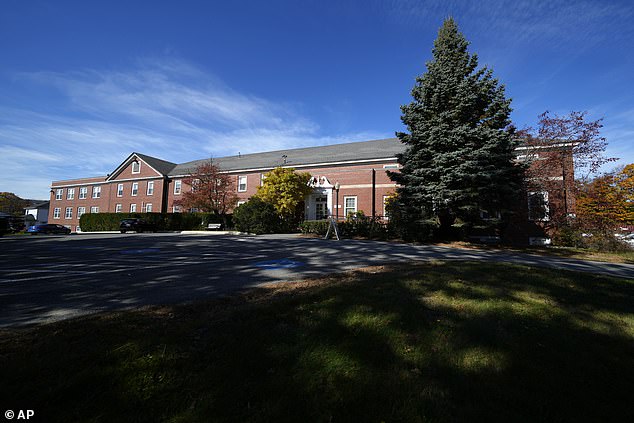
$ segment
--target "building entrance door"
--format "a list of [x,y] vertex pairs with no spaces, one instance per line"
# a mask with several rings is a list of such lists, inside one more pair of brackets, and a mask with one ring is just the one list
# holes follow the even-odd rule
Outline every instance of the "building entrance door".
[[322,220],[327,218],[328,216],[327,200],[327,196],[317,196],[315,199],[315,219],[318,220]]

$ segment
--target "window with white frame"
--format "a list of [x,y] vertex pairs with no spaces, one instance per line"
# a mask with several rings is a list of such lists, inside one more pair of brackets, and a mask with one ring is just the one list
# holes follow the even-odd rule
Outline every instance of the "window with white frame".
[[191,192],[193,193],[197,191],[201,182],[200,179],[193,179],[191,182]]
[[357,211],[357,196],[344,196],[344,215],[346,218],[349,214],[358,212]]
[[152,196],[154,191],[154,181],[148,181],[147,184],[147,194],[148,196]]
[[173,206],[173,213],[180,213],[182,212],[182,208],[179,206]]
[[175,180],[174,183],[174,194],[176,195],[181,194],[182,186],[182,181],[180,180]]
[[72,214],[73,208],[71,207],[66,207],[65,212],[65,219],[72,219]]
[[93,198],[100,198],[101,196],[101,186],[93,186],[92,197]]
[[115,209],[115,213],[121,213],[122,211],[122,204],[116,204]]
[[237,202],[237,207],[241,205],[246,203],[248,201],[244,200],[241,200]]
[[67,191],[67,200],[73,200],[75,196],[75,188],[68,188]]
[[124,192],[124,183],[123,185],[122,183],[117,185],[117,195],[118,197],[122,197]]
[[544,191],[538,192],[528,192],[528,216],[529,220],[536,221],[549,221],[549,209],[548,192]]
[[90,213],[99,213],[99,207],[97,206],[92,206],[90,210]]
[[140,173],[140,169],[141,165],[140,162],[135,160],[135,161],[132,162],[132,172],[133,174],[137,174]]
[[133,196],[137,196],[138,194],[138,182],[134,182],[133,184],[132,182],[132,186],[131,195]]
[[238,179],[238,192],[245,192],[247,189],[247,176],[239,176]]
[[145,212],[148,213],[152,212],[153,207],[152,203],[147,203],[145,206]]
[[63,198],[63,189],[56,189],[56,193],[55,198],[57,200],[62,200]]
[[131,203],[133,204],[130,204],[130,212],[133,213],[137,211],[137,205],[135,203]]
[[60,219],[61,211],[61,209],[59,208],[54,208],[53,218],[56,219]]
[[389,219],[388,204],[390,196],[388,195],[384,195],[383,198],[383,215],[384,219]]
[[264,182],[266,178],[267,177],[265,173],[261,173],[260,176],[260,186],[263,186],[264,184]]
[[398,169],[399,167],[399,165],[397,164],[386,164],[382,166],[384,167],[382,168],[387,169]]
[[77,217],[78,219],[81,218],[82,215],[85,214],[86,208],[84,207],[78,207],[77,212]]
[[86,187],[80,187],[79,190],[79,199],[85,199],[87,198],[88,188]]

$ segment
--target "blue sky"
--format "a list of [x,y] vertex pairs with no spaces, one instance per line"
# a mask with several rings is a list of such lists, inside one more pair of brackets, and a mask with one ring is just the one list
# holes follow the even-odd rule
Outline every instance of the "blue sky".
[[591,119],[605,118],[602,134],[608,138],[608,155],[621,158],[620,165],[634,162],[634,4],[630,1],[437,0],[429,1],[189,1],[73,1],[1,0],[0,15],[0,191],[11,191],[26,198],[47,198],[51,180],[106,175],[134,150],[175,162],[243,153],[391,137],[402,128],[399,105],[408,103],[415,76],[424,72],[439,27],[447,16],[453,16],[480,59],[506,87],[514,110],[512,117],[517,126],[536,125],[537,116],[547,109],[562,115],[574,110],[587,110]]

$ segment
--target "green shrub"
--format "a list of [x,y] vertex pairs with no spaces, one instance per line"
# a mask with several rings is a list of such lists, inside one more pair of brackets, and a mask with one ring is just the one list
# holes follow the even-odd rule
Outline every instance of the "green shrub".
[[278,233],[283,230],[284,226],[273,205],[256,197],[252,197],[249,201],[239,206],[234,210],[233,217],[233,222],[235,226],[239,231],[257,234]]
[[[209,213],[90,213],[81,215],[80,222],[82,232],[108,231],[118,231],[121,220],[128,218],[142,218],[154,224],[159,231],[172,231],[195,230],[205,229],[209,223],[223,223],[222,216]],[[227,215],[226,219],[229,223],[224,226],[230,227],[231,221],[231,216]]]
[[316,220],[312,221],[305,221],[300,223],[299,226],[301,233],[306,234],[315,234],[324,236],[327,232],[329,225],[330,224],[328,220]]

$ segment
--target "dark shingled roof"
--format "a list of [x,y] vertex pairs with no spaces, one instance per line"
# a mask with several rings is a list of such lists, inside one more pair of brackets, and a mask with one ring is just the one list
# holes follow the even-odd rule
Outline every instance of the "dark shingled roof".
[[[320,164],[326,164],[338,162],[367,160],[392,158],[404,151],[405,146],[396,138],[321,146],[282,150],[225,157],[213,158],[213,162],[223,170],[228,171],[235,171],[251,169],[270,169],[280,166],[294,166]],[[203,159],[176,165],[169,173],[170,176],[190,174],[197,166],[208,161],[210,159]],[[286,163],[282,157],[286,155]]]
[[156,170],[162,174],[165,175],[169,174],[171,170],[178,166],[174,163],[170,162],[140,153],[132,153],[135,154],[144,161],[151,166]]

